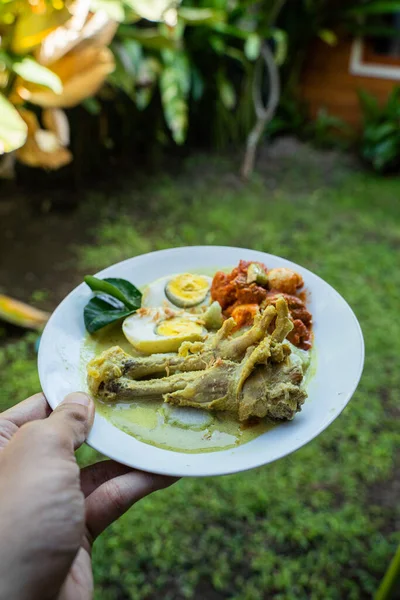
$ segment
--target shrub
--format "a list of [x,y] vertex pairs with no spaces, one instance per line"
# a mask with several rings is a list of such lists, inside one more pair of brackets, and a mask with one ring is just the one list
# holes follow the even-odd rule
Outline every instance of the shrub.
[[400,165],[400,87],[396,87],[390,96],[385,106],[381,107],[375,97],[363,90],[359,90],[359,97],[364,116],[364,124],[362,136],[360,142],[360,153],[362,158],[376,171],[380,173],[386,172],[394,169]]

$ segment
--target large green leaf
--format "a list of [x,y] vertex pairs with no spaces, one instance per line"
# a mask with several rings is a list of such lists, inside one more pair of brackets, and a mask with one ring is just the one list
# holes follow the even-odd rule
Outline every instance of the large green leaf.
[[392,119],[396,121],[396,124],[398,124],[400,117],[400,86],[395,87],[390,96],[387,103],[386,110],[387,115]]
[[217,35],[214,35],[209,37],[209,42],[212,48],[217,54],[222,55],[225,53],[226,47],[225,41],[221,36]]
[[111,85],[116,88],[123,91],[125,93],[130,97],[134,97],[135,78],[126,70],[119,57],[118,54],[114,53],[115,61],[115,68],[113,72],[108,76],[108,80]]
[[0,94],[0,154],[13,151],[24,145],[27,137],[27,125],[13,106],[4,96]]
[[280,29],[275,29],[272,33],[272,38],[275,42],[274,55],[275,61],[278,66],[282,65],[286,59],[288,51],[288,43],[287,36],[286,32]]
[[197,102],[202,98],[204,92],[205,84],[204,80],[200,71],[192,64],[192,74],[191,91],[193,99]]
[[143,50],[141,44],[135,40],[131,39],[125,39],[122,43],[120,49],[120,56],[121,60],[128,72],[137,75],[143,58]]
[[123,39],[122,42],[114,42],[111,47],[117,62],[117,70],[119,66],[124,73],[128,75],[131,78],[135,78],[137,74],[142,57],[142,47],[137,41],[130,39]]
[[142,294],[133,284],[126,280],[119,278],[106,278],[102,280],[93,276],[88,275],[84,277],[85,283],[95,292],[99,292],[111,296],[121,302],[129,308],[133,308],[136,309],[140,307]]
[[397,123],[391,122],[385,122],[378,125],[367,125],[364,130],[364,139],[368,140],[369,143],[377,144],[389,137],[393,135],[399,135],[400,133],[399,127]]
[[[105,281],[109,285],[110,285],[116,290],[124,296],[124,300],[123,300],[126,305],[130,305],[136,308],[139,308],[141,304],[142,292],[134,285],[130,282],[121,278],[106,278],[103,280],[103,285]],[[92,281],[96,278],[92,277]],[[115,290],[113,294],[115,298]]]
[[221,23],[217,22],[217,23],[213,24],[213,29],[218,32],[227,35],[239,38],[240,39],[246,40],[249,35],[249,31],[236,26],[225,23]]
[[91,0],[90,7],[93,12],[101,10],[107,13],[108,17],[118,22],[123,22],[125,18],[125,13],[123,3],[121,0]]
[[245,53],[238,49],[231,46],[226,46],[225,49],[225,55],[239,62],[246,67],[248,63],[244,54]]
[[12,68],[13,60],[12,55],[8,52],[7,51],[0,48],[0,62],[1,70],[4,71],[4,69],[10,69]]
[[135,99],[136,107],[141,111],[145,110],[149,104],[152,98],[153,94],[154,86],[146,88],[141,88],[136,91]]
[[374,148],[372,160],[374,167],[377,171],[383,171],[399,160],[400,152],[400,137],[390,137],[377,144]]
[[212,8],[181,7],[179,10],[179,18],[189,25],[207,25],[225,22],[226,18],[226,14],[222,11],[216,10]]
[[97,98],[93,97],[87,97],[89,98],[85,98],[82,102],[82,105],[91,115],[96,116],[100,114],[101,112],[101,105]]
[[400,12],[400,2],[392,0],[386,1],[377,0],[357,6],[349,8],[347,12],[353,15],[360,15],[383,14],[387,14]]
[[123,318],[128,316],[133,313],[136,309],[130,309],[121,304],[120,307],[114,305],[99,297],[93,297],[84,308],[84,320],[86,329],[89,333],[93,333],[106,326]]
[[111,323],[129,315],[136,311],[141,305],[141,301],[142,293],[133,284],[126,280],[119,278],[106,278],[102,280],[92,276],[85,276],[84,281],[97,295],[88,302],[84,309],[84,318],[86,329],[90,334]]
[[[144,109],[150,101],[152,94],[152,88],[157,80],[159,74],[161,70],[161,65],[159,61],[152,56],[143,57],[143,49],[140,43],[132,39],[123,38],[121,41],[112,43],[112,48],[116,61],[116,68],[113,74],[109,78],[110,83],[125,92],[136,104],[140,110]],[[145,90],[137,89],[144,86]]]
[[173,0],[125,0],[126,5],[128,6],[142,18],[147,20],[156,22],[159,21],[163,21],[166,13],[169,9],[173,8],[180,3]]
[[225,108],[229,110],[233,109],[236,103],[236,92],[234,87],[230,81],[223,75],[219,73],[218,80],[218,89],[221,101]]
[[157,28],[144,28],[140,29],[136,27],[132,27],[127,25],[121,25],[119,28],[119,38],[129,38],[138,41],[143,47],[154,50],[174,49],[178,47],[178,42],[174,39],[165,35]]
[[260,53],[261,47],[261,40],[260,36],[256,33],[251,33],[248,37],[245,43],[244,50],[245,55],[247,59],[253,61],[257,59]]
[[371,94],[361,88],[358,93],[359,100],[366,120],[376,119],[380,117],[382,111],[381,111],[378,100]]
[[21,60],[14,62],[12,67],[14,72],[27,81],[36,84],[41,85],[48,88],[56,94],[61,94],[63,87],[61,80],[54,72],[38,63],[37,61],[30,57],[26,57]]
[[338,42],[338,38],[336,34],[336,33],[331,30],[327,29],[323,29],[319,31],[318,35],[320,39],[330,46],[335,46]]
[[189,63],[187,57],[183,52],[175,53],[166,50],[163,54],[165,66],[160,77],[160,86],[161,96],[165,118],[174,140],[177,144],[181,144],[185,141],[188,119],[188,113],[187,98],[190,90],[191,80],[191,75]]
[[159,60],[152,56],[148,56],[141,61],[138,72],[137,77],[137,85],[145,88],[153,87],[162,71],[163,67]]

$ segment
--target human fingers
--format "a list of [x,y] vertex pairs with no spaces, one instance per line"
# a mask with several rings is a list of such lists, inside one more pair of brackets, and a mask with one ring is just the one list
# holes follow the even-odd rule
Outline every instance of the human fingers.
[[38,393],[0,414],[0,450],[5,447],[12,437],[21,426],[30,421],[45,419],[50,414],[51,410],[43,394],[42,393]]
[[4,412],[0,414],[0,419],[8,420],[13,423],[18,427],[20,427],[27,422],[34,420],[37,420],[47,418],[51,412],[51,409],[46,400],[44,394],[40,392],[17,404]]
[[4,596],[8,598],[55,598],[70,569],[82,541],[85,530],[85,501],[80,485],[80,472],[73,452],[85,439],[93,422],[94,412],[93,401],[85,394],[76,393],[68,396],[47,419],[28,422],[21,426],[6,447],[0,454],[0,476],[7,493],[0,495],[0,530],[5,544],[0,544],[0,598],[3,581],[7,582],[12,593]]
[[114,478],[125,474],[132,471],[131,468],[111,460],[104,460],[86,467],[81,470],[81,488],[86,498],[88,496],[104,483]]
[[91,493],[86,500],[86,521],[88,530],[93,540],[99,535],[112,523],[122,516],[131,506],[144,497],[155,491],[165,488],[174,483],[178,479],[134,470],[109,480],[104,483]]
[[89,433],[93,423],[95,409],[93,401],[87,394],[79,392],[68,394],[63,400],[43,423],[41,427],[44,443],[47,435],[49,441],[54,440],[62,444],[69,451],[73,451],[80,447],[85,440]]

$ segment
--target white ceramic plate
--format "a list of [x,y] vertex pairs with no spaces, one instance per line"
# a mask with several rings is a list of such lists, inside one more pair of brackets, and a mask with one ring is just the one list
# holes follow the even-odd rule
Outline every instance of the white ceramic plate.
[[[359,324],[349,305],[331,286],[309,271],[289,261],[276,256],[248,249],[225,247],[202,246],[170,249],[138,256],[116,264],[98,273],[99,277],[121,277],[141,286],[170,273],[193,271],[197,269],[235,267],[240,259],[262,261],[269,267],[288,267],[300,273],[310,294],[309,308],[313,316],[316,352],[316,372],[308,386],[309,397],[300,413],[290,422],[281,425],[251,441],[234,449],[208,453],[188,454],[160,449],[139,441],[115,427],[103,417],[96,415],[94,425],[88,440],[89,445],[109,457],[127,465],[151,472],[176,476],[213,476],[242,471],[274,461],[296,450],[320,434],[342,411],[355,391],[361,375],[364,361],[364,342]],[[51,407],[55,408],[67,394],[82,389],[82,366],[80,362],[81,344],[86,333],[83,318],[83,309],[92,294],[86,284],[81,284],[67,296],[51,316],[41,339],[38,363],[41,385]]]

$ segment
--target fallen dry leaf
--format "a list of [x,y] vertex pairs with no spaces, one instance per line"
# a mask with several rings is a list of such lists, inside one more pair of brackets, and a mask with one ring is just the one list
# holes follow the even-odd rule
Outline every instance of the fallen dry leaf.
[[16,85],[16,89],[19,95],[25,100],[46,108],[66,108],[78,105],[86,98],[95,95],[108,75],[113,71],[115,66],[113,54],[108,48],[102,48],[90,46],[70,52],[59,60],[49,66],[61,79],[63,86],[62,94],[56,94],[49,89],[19,80]]

